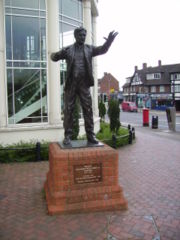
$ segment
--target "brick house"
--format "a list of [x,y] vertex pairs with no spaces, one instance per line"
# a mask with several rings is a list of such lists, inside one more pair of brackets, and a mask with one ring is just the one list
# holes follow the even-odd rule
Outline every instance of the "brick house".
[[136,102],[138,107],[145,107],[162,110],[166,109],[166,107],[175,105],[178,110],[180,107],[180,64],[162,65],[160,59],[158,62],[158,66],[154,67],[147,67],[147,63],[143,63],[143,68],[139,70],[136,65],[133,76],[126,79],[126,83],[123,86],[123,96],[126,101],[131,101]]
[[98,94],[99,98],[100,98],[105,102],[109,99],[111,95],[118,95],[119,91],[119,82],[112,74],[105,72],[103,77],[100,79],[98,79]]

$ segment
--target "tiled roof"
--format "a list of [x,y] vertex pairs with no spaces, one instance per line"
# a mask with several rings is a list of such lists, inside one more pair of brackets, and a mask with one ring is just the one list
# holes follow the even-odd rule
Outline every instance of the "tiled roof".
[[[172,64],[170,65],[163,65],[155,67],[147,67],[140,70],[137,70],[135,71],[133,77],[132,75],[132,80],[136,73],[137,73],[141,80],[142,84],[147,85],[165,85],[170,84],[170,74],[173,73],[180,73],[180,64]],[[161,79],[149,80],[146,79],[146,74],[150,74],[153,73],[161,73]]]

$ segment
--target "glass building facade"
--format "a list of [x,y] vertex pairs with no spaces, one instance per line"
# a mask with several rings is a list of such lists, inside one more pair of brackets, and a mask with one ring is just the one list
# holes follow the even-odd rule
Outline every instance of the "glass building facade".
[[[95,20],[98,15],[97,4],[97,0],[4,0],[0,0],[0,70],[1,74],[0,83],[0,94],[1,98],[0,107],[0,143],[9,141],[12,136],[12,141],[24,140],[38,138],[39,140],[45,139],[49,140],[63,138],[63,107],[64,85],[66,74],[66,62],[62,61],[55,63],[50,60],[50,54],[55,51],[71,44],[74,42],[74,29],[80,26],[84,26],[88,31],[89,36],[86,39],[88,44],[94,43]],[[94,101],[96,95],[92,92]]]
[[[47,90],[47,54],[46,35],[47,17],[45,0],[21,1],[23,0],[5,0],[5,15],[6,37],[6,56],[7,78],[8,100],[8,123],[11,124],[25,123],[46,122],[48,121]],[[83,25],[82,12],[82,1],[76,0],[59,0],[59,48],[72,44],[74,40],[73,30],[77,27]],[[61,60],[61,82],[61,105],[63,109],[63,86],[66,74],[66,63]]]
[[46,6],[44,0],[23,1],[17,0],[5,0],[5,17],[6,39],[6,58],[7,80],[7,84],[8,120],[8,124],[43,122],[47,122],[47,77],[46,30]]

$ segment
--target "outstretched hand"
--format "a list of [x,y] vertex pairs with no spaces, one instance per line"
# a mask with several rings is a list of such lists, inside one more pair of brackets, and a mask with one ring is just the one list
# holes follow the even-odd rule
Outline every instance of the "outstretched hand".
[[111,31],[108,36],[108,38],[103,38],[106,40],[112,43],[117,35],[118,35],[118,32],[112,31]]

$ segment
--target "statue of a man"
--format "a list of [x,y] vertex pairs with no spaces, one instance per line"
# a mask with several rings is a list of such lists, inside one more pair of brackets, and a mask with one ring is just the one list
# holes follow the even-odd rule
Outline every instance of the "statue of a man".
[[85,125],[85,129],[87,137],[88,143],[93,144],[97,144],[98,140],[95,138],[94,129],[93,115],[92,106],[92,101],[90,91],[90,87],[94,85],[94,80],[92,72],[92,58],[98,55],[106,53],[114,40],[118,33],[113,31],[109,33],[109,35],[105,42],[102,46],[94,46],[85,44],[85,42],[87,31],[83,27],[79,27],[74,30],[74,36],[76,41],[74,44],[64,48],[57,52],[51,54],[51,59],[54,61],[65,59],[67,63],[67,75],[65,83],[65,97],[64,101],[65,105],[64,112],[64,130],[65,128],[63,144],[66,145],[70,145],[71,141],[73,125],[73,113],[75,105],[76,97],[79,97],[82,108],[84,119]]

